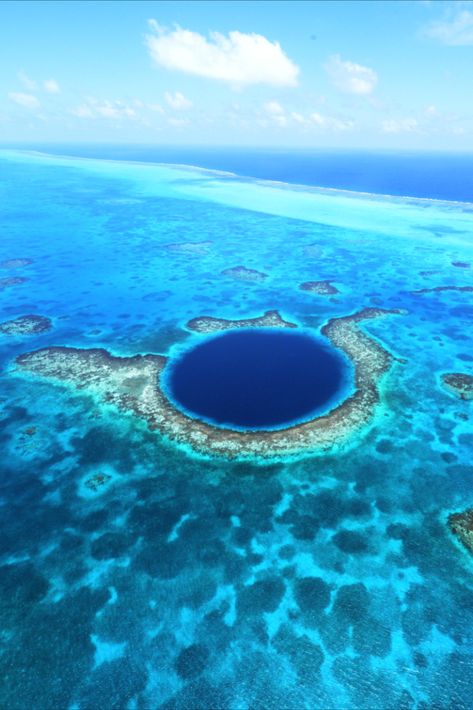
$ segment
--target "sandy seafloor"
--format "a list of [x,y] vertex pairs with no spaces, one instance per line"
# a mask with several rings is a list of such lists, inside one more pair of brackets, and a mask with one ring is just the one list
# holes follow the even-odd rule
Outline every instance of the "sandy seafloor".
[[[411,291],[440,286],[473,286],[473,205],[344,193],[246,180],[194,169],[40,156],[3,151],[0,160],[0,259],[29,258],[33,263],[0,274],[29,279],[0,290],[1,321],[32,313],[52,318],[53,328],[40,336],[1,336],[0,447],[0,707],[5,708],[400,708],[472,708],[473,702],[473,558],[452,538],[445,521],[449,513],[473,506],[473,402],[459,400],[440,387],[442,372],[473,373],[472,292],[449,290],[414,295]],[[233,319],[255,317],[270,309],[316,333],[327,319],[372,306],[407,309],[408,314],[365,323],[362,327],[405,363],[396,363],[383,381],[383,402],[371,426],[354,436],[351,445],[329,454],[263,464],[198,457],[147,429],[144,421],[96,402],[87,393],[15,373],[15,356],[47,345],[105,348],[117,356],[152,352],[171,355],[201,337],[185,329],[187,321],[202,314]],[[264,282],[238,281],[220,273],[238,264],[269,274]],[[332,279],[341,293],[331,298],[299,290],[301,282]],[[99,471],[112,477],[94,493],[84,483]],[[202,254],[166,245],[210,241]]]

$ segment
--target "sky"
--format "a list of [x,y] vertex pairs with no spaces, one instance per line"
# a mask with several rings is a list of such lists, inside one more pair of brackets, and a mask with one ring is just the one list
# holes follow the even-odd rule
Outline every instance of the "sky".
[[316,1],[298,0],[127,1],[3,0],[0,5],[0,143],[41,142],[153,143],[163,145],[223,145],[334,148],[473,150],[473,0]]

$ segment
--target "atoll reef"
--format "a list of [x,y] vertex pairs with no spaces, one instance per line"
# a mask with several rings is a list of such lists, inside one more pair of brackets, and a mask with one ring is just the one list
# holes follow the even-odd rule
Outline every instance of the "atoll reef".
[[299,288],[304,291],[307,291],[319,295],[334,295],[340,293],[336,287],[332,285],[332,281],[324,280],[326,281],[311,281],[300,284]]
[[49,331],[52,326],[51,320],[47,317],[35,315],[25,315],[12,320],[0,323],[0,334],[15,335],[33,335]]
[[446,373],[441,376],[441,380],[443,385],[447,391],[463,400],[473,400],[473,376],[465,373]]
[[187,327],[191,330],[201,333],[211,333],[231,329],[239,328],[262,327],[274,327],[297,328],[296,324],[284,320],[276,310],[269,310],[261,317],[237,320],[229,320],[216,318],[207,316],[203,316],[193,319],[187,323]]
[[8,259],[0,262],[0,268],[9,269],[21,268],[26,266],[32,263],[32,259],[24,258],[11,258],[13,259]]
[[448,524],[452,532],[465,547],[469,552],[473,554],[473,509],[468,509],[464,512],[451,514],[448,519]]
[[230,277],[238,280],[256,282],[264,281],[267,277],[267,274],[258,271],[254,269],[244,267],[240,265],[235,267],[229,268],[222,271],[222,275]]
[[449,291],[468,292],[473,292],[473,286],[453,286],[446,285],[448,286],[440,286],[429,288],[425,288],[417,290],[412,291],[411,293],[416,295],[421,294],[439,292]]
[[202,241],[200,242],[191,242],[175,243],[171,243],[165,246],[166,249],[170,251],[188,254],[195,254],[199,255],[208,253],[212,245],[212,241]]
[[0,279],[0,290],[4,290],[6,288],[21,284],[29,280],[25,277],[7,277]]
[[[28,371],[44,378],[71,384],[81,390],[87,390],[101,399],[146,420],[150,428],[205,455],[222,455],[229,458],[259,457],[268,459],[300,454],[307,450],[314,452],[323,452],[344,441],[353,433],[369,423],[380,400],[379,384],[381,376],[389,369],[394,357],[376,341],[359,329],[358,324],[369,319],[403,312],[373,308],[366,308],[354,314],[329,320],[321,332],[336,347],[345,353],[354,366],[354,392],[331,411],[317,418],[276,431],[237,431],[215,427],[187,416],[175,408],[163,392],[159,381],[168,358],[158,355],[139,355],[132,357],[116,357],[102,349],[83,350],[65,347],[51,347],[20,355],[16,360],[19,370]],[[213,332],[227,328],[259,326],[296,327],[280,318],[276,311],[271,311],[260,318],[230,321],[202,317],[190,322],[189,327],[200,332]]]

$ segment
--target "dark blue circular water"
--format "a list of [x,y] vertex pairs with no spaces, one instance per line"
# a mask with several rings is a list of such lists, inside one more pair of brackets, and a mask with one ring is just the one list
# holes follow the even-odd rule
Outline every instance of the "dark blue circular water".
[[174,401],[194,415],[219,425],[259,429],[275,428],[306,418],[332,403],[346,379],[346,364],[343,358],[327,344],[309,336],[291,331],[233,330],[209,339],[186,352],[170,366],[167,386]]

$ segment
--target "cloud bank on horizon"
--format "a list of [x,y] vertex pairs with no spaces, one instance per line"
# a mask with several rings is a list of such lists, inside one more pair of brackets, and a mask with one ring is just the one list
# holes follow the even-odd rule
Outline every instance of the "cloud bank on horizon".
[[[13,33],[0,29],[0,37],[9,60],[0,71],[0,82],[6,87],[0,99],[0,130],[8,140],[103,140],[159,142],[321,145],[348,147],[449,147],[473,149],[473,107],[468,99],[473,52],[473,1],[418,4],[415,8],[387,0],[380,15],[368,2],[264,2],[249,6],[226,2],[160,3],[160,18],[151,20],[143,16],[147,3],[120,2],[121,19],[109,12],[117,3],[96,4],[68,3],[87,28],[94,17],[98,34],[81,53],[79,22],[75,31],[50,3],[25,1],[32,15],[50,12],[51,44],[31,40],[30,56],[19,56]],[[54,45],[62,30],[70,32],[70,41],[60,53]],[[100,29],[106,19],[115,24],[106,41]]]

